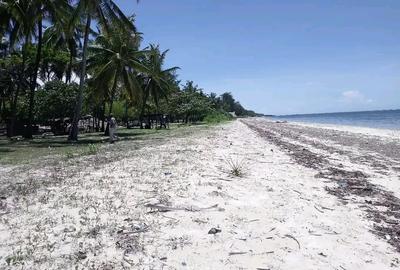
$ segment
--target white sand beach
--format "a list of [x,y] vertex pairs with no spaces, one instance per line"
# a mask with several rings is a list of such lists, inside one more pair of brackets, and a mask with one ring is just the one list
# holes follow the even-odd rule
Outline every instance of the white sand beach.
[[[0,207],[0,269],[336,269],[340,270],[361,269],[395,269],[400,267],[399,241],[400,201],[400,139],[366,133],[361,129],[343,127],[332,129],[303,124],[277,123],[258,118],[248,118],[210,127],[192,127],[188,134],[157,139],[150,143],[123,141],[103,147],[97,155],[69,160],[60,159],[33,166],[3,166],[0,171],[1,196]],[[228,160],[238,165],[239,176],[232,175]]]

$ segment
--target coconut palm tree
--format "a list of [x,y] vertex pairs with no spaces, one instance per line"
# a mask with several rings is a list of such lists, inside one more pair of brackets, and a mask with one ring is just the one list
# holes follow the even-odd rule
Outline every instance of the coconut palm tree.
[[[23,64],[21,68],[21,76],[20,81],[23,81],[25,77],[30,77],[29,92],[29,115],[28,119],[26,137],[31,138],[32,136],[32,130],[31,126],[33,119],[34,96],[36,87],[41,57],[43,29],[43,20],[55,21],[63,12],[63,8],[68,6],[68,0],[20,0],[18,1],[8,0],[1,1],[0,12],[2,15],[1,26],[1,32],[7,31],[11,49],[15,48],[15,45],[20,44],[22,48],[23,60]],[[25,74],[26,52],[27,47],[31,42],[33,38],[37,41],[37,45],[36,56],[34,61],[32,74]],[[14,103],[16,104],[19,92],[21,86],[17,87]],[[14,120],[15,122],[15,110],[14,112]]]
[[69,55],[69,61],[67,69],[65,73],[65,82],[68,83],[71,81],[73,68],[74,64],[74,59],[76,59],[78,52],[82,47],[81,36],[82,38],[82,30],[84,26],[80,24],[76,26],[69,23],[69,19],[71,18],[74,11],[73,7],[69,6],[67,10],[65,15],[48,27],[44,33],[44,41],[45,45],[57,49],[64,49],[68,51]]
[[43,42],[43,21],[45,20],[49,21],[53,23],[61,20],[66,13],[70,8],[68,0],[24,0],[30,3],[29,10],[26,11],[31,14],[37,14],[32,20],[32,25],[36,30],[37,48],[33,71],[31,78],[30,84],[29,99],[29,111],[27,127],[27,131],[25,135],[26,138],[32,138],[32,124],[33,120],[34,100],[35,92],[37,85],[38,87],[37,81],[42,52]]
[[128,96],[132,99],[137,98],[141,91],[141,87],[137,79],[137,73],[149,72],[146,66],[140,61],[144,58],[147,51],[139,50],[139,44],[141,39],[139,34],[131,31],[126,31],[115,26],[113,30],[100,36],[96,39],[95,44],[89,47],[90,56],[88,60],[88,70],[93,72],[94,89],[102,92],[104,96],[108,96],[109,106],[108,116],[110,116],[117,89],[119,85],[123,86]]
[[6,0],[1,2],[0,12],[2,20],[1,20],[3,35],[8,37],[10,50],[13,51],[17,50],[20,46],[22,53],[22,63],[20,66],[18,82],[14,92],[11,107],[11,119],[8,136],[14,136],[14,128],[16,120],[17,110],[17,104],[20,92],[25,85],[24,83],[28,77],[26,73],[27,49],[31,42],[31,40],[35,33],[37,14],[36,11],[32,7],[32,3],[27,0],[16,1],[10,0]]
[[80,77],[79,90],[71,129],[68,140],[76,141],[78,138],[78,124],[81,114],[83,99],[83,93],[86,77],[87,48],[89,39],[90,27],[92,19],[96,20],[107,33],[112,26],[117,26],[135,31],[135,27],[132,23],[112,0],[79,0],[76,6],[74,15],[72,16],[71,25],[77,25],[83,17],[85,21],[84,39],[82,53],[82,58],[80,72]]
[[153,98],[155,104],[158,112],[159,106],[159,100],[163,97],[167,97],[168,93],[170,92],[171,86],[169,78],[180,68],[178,67],[174,67],[166,69],[163,69],[164,64],[166,56],[169,50],[162,52],[160,50],[159,45],[155,45],[151,44],[148,52],[144,61],[148,71],[145,75],[144,82],[142,107],[141,112],[141,118],[143,117],[145,109],[146,104],[149,97]]

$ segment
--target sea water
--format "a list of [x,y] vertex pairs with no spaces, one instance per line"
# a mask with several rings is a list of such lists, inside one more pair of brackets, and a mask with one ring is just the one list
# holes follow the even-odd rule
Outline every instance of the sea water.
[[400,130],[400,110],[382,110],[378,111],[372,111],[350,112],[331,113],[311,114],[283,115],[285,116],[275,116],[274,119],[291,121],[298,122],[318,123],[325,124],[347,125],[363,127],[376,128],[389,129],[396,130]]

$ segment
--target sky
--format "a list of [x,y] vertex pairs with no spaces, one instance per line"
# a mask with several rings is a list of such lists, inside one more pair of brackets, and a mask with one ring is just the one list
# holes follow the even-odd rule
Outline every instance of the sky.
[[166,67],[179,66],[179,79],[183,81],[192,80],[208,93],[213,92],[220,94],[229,91],[245,107],[264,114],[294,114],[388,109],[400,109],[400,0],[394,0],[250,0],[142,0],[137,4],[135,0],[114,0],[127,15],[136,14],[136,24],[139,31],[143,33],[144,45],[151,43],[160,44],[161,48],[170,50],[167,56]]

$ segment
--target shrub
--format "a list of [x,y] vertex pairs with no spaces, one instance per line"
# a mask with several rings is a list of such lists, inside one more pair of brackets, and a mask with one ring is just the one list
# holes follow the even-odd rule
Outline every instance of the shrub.
[[213,124],[220,123],[226,121],[228,121],[232,119],[232,116],[228,113],[216,111],[213,112],[207,115],[204,119],[205,122],[209,124]]

